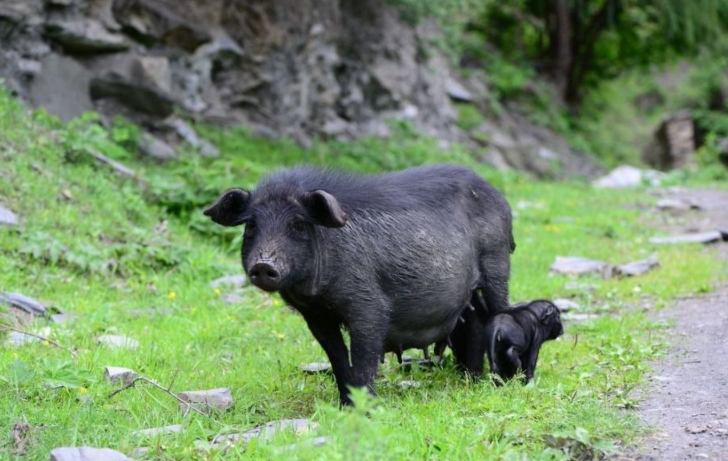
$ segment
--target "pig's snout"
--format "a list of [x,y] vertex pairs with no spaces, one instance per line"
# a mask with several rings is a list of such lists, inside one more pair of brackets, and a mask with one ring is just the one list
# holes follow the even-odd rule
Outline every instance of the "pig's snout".
[[251,267],[248,274],[251,281],[254,284],[258,287],[266,291],[275,291],[280,283],[282,277],[280,271],[269,261],[259,261]]

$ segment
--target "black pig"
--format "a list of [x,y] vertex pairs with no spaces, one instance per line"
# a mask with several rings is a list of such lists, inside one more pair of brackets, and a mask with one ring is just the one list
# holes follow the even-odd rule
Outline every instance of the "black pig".
[[[381,354],[422,347],[446,340],[476,289],[482,289],[487,304],[501,308],[507,308],[510,254],[514,248],[510,208],[502,194],[470,170],[459,166],[436,165],[371,176],[361,176],[305,167],[281,171],[263,180],[255,190],[229,189],[204,213],[223,226],[246,225],[242,249],[242,264],[252,283],[268,292],[278,291],[286,302],[299,311],[330,359],[343,404],[350,404],[348,386],[367,386],[371,392]],[[472,374],[482,375],[485,351],[482,323],[472,326],[473,335],[460,360]],[[349,330],[351,354],[343,340],[341,327]]]
[[499,313],[491,317],[487,323],[485,333],[491,372],[506,380],[513,378],[520,371],[525,372],[525,383],[529,382],[534,376],[539,352],[543,342],[555,339],[562,335],[564,331],[560,318],[559,308],[551,302],[544,300],[537,300]]

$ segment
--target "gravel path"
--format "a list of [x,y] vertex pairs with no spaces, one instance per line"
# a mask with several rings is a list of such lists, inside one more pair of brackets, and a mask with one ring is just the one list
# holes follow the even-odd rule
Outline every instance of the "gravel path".
[[[642,460],[728,460],[728,284],[724,284],[714,292],[704,296],[681,299],[675,306],[655,313],[653,319],[674,322],[675,327],[671,331],[672,348],[664,361],[655,364],[647,399],[640,406],[640,415],[647,424],[657,429],[655,434],[644,442],[635,458]],[[693,191],[679,190],[666,193],[669,198],[688,200],[701,205],[702,211],[692,211],[678,219],[677,228],[674,224],[670,227],[677,232],[705,231],[717,228],[728,229],[728,193],[714,190]],[[713,245],[722,260],[728,262],[728,242]]]

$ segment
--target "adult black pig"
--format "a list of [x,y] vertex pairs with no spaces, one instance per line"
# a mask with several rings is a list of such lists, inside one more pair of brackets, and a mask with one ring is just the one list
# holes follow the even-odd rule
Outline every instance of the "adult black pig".
[[[367,386],[371,392],[381,354],[409,348],[420,348],[446,340],[476,289],[482,289],[486,304],[498,310],[507,308],[510,254],[514,248],[510,206],[498,191],[472,171],[458,166],[436,165],[371,176],[362,176],[305,167],[279,171],[266,179],[253,191],[230,189],[204,212],[214,221],[225,226],[246,225],[242,249],[243,266],[253,284],[268,292],[278,291],[287,303],[299,311],[330,359],[343,404],[350,404],[348,386]],[[457,359],[471,374],[482,375],[485,349],[482,337],[484,321],[474,321],[462,333],[468,345]],[[350,332],[351,357],[341,334],[342,325]]]

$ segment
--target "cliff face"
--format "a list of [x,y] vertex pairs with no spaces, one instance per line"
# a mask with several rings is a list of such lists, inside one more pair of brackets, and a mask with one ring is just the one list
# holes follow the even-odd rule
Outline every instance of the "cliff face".
[[[531,161],[511,157],[529,157],[530,149],[517,145],[521,126],[496,122],[487,127],[515,140],[506,146],[482,145],[483,136],[472,137],[457,128],[453,101],[476,103],[485,95],[479,82],[457,82],[445,59],[429,44],[437,37],[437,29],[428,23],[413,28],[378,0],[125,0],[0,0],[0,73],[9,88],[27,101],[67,120],[89,110],[97,110],[106,119],[120,113],[167,140],[187,139],[175,114],[219,124],[249,125],[255,133],[267,136],[287,136],[305,145],[314,137],[348,139],[368,135],[387,136],[387,118],[407,119],[426,133],[445,140],[469,143],[481,152],[485,160],[502,167],[529,168],[539,174],[550,169],[554,159],[544,158],[541,167],[530,168]],[[573,159],[561,162],[568,175],[587,172],[586,164]]]

